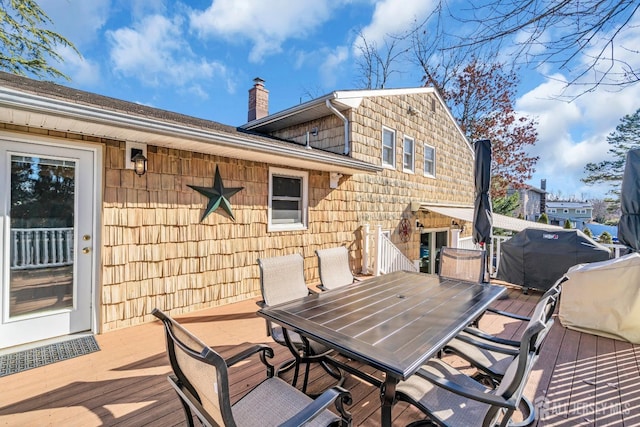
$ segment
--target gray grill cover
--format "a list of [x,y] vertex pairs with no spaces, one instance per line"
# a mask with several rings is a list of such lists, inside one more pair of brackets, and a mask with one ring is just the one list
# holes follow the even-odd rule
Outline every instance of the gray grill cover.
[[608,260],[611,256],[609,249],[595,242],[579,230],[555,230],[525,229],[503,243],[500,251],[501,255],[497,278],[501,280],[528,288],[547,290],[571,267],[577,264]]

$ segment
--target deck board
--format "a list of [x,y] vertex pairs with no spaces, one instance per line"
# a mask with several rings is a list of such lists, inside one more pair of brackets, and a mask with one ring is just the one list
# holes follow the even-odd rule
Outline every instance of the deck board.
[[[163,330],[158,322],[110,332],[97,336],[101,351],[39,368],[0,378],[0,425],[13,426],[37,425],[68,426],[185,426],[181,405],[165,379],[170,370],[165,354]],[[640,424],[640,346],[565,329],[556,318],[525,390],[525,396],[543,407],[534,426],[635,426]],[[246,301],[178,317],[179,321],[222,354],[227,356],[247,345],[265,343],[272,346],[276,354],[274,362],[279,364],[290,357],[286,349],[272,342],[265,334],[264,320],[256,316],[256,301]],[[380,418],[379,392],[375,387],[348,375],[344,385],[353,393],[353,404],[349,409],[353,414],[355,426],[378,426]],[[239,399],[265,377],[265,372],[256,356],[250,363],[230,368],[232,401]],[[509,289],[508,298],[496,302],[495,308],[530,315],[540,294],[532,291],[527,295],[518,289]],[[507,338],[518,338],[524,329],[521,322],[487,313],[480,321],[480,326],[489,332],[498,333]],[[402,426],[422,418],[418,410],[401,401],[393,409],[394,425]],[[318,392],[336,382],[318,367],[311,369],[309,393]],[[469,369],[465,362],[451,356],[444,356],[448,362],[463,369]],[[360,365],[361,369],[380,377],[380,373],[369,367]],[[290,381],[292,373],[288,372],[282,377]]]

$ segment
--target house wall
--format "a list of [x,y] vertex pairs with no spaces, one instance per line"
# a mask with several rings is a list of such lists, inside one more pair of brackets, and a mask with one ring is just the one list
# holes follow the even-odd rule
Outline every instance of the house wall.
[[[419,233],[413,230],[408,242],[401,242],[397,227],[403,218],[420,222],[427,228],[451,227],[450,218],[422,212],[415,214],[409,210],[412,201],[469,205],[473,202],[473,155],[439,104],[435,112],[428,112],[430,96],[365,99],[359,110],[350,112],[352,157],[381,164],[381,134],[383,124],[397,131],[397,167],[377,174],[360,174],[342,177],[337,189],[329,189],[329,172],[309,171],[308,230],[267,233],[268,164],[152,146],[147,146],[148,172],[141,178],[125,167],[125,142],[82,135],[3,125],[7,130],[103,143],[104,147],[104,166],[101,250],[98,289],[100,296],[99,323],[102,332],[150,321],[152,308],[158,307],[173,315],[253,297],[260,294],[257,258],[299,253],[305,258],[305,280],[311,285],[319,282],[315,250],[345,244],[351,249],[353,271],[360,271],[362,224],[381,225],[392,232],[391,238],[411,260],[419,257]],[[200,221],[208,199],[187,186],[211,186],[217,165],[225,186],[245,188],[230,198],[236,222],[219,209]],[[343,150],[343,122],[333,115],[319,121],[318,146]],[[405,133],[415,138],[416,173],[402,172],[402,138]],[[425,177],[422,172],[424,141],[436,147],[436,178]],[[407,117],[405,113],[408,101],[425,112],[418,116]],[[279,135],[295,137],[306,126],[300,126]]]
[[[419,201],[438,204],[473,205],[474,189],[473,173],[474,163],[472,151],[439,100],[432,93],[394,96],[366,97],[358,108],[345,113],[350,125],[350,156],[376,165],[382,165],[382,126],[396,130],[396,169],[385,168],[379,175],[359,174],[342,179],[339,190],[353,193],[356,224],[382,225],[383,229],[391,231],[391,239],[409,259],[419,259],[420,233],[414,232],[408,242],[402,242],[398,231],[401,218],[410,218],[412,225],[418,220],[428,229],[451,228],[451,218],[432,213],[420,212],[414,215],[410,210],[411,201]],[[344,125],[342,120],[327,109],[327,116],[274,132],[273,136],[306,143],[307,133],[317,127],[318,135],[309,137],[309,145],[342,154],[344,150]],[[403,139],[405,135],[414,138],[415,152],[415,173],[403,172]],[[424,176],[423,170],[425,143],[436,148],[436,178]],[[466,230],[461,237],[468,237],[472,229],[471,224],[463,224]],[[354,252],[355,262],[359,266],[359,252]],[[410,106],[416,114],[408,114]],[[343,205],[339,210],[351,208]]]

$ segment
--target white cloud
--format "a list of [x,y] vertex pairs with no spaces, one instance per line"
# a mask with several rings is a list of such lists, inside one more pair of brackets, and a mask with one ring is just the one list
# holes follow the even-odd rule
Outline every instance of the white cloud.
[[199,83],[203,80],[210,80],[214,78],[228,80],[229,76],[226,68],[222,63],[214,61],[208,61],[195,55],[184,38],[182,30],[182,21],[178,16],[172,20],[160,15],[151,15],[136,23],[131,27],[123,28],[106,32],[111,45],[110,56],[116,71],[126,76],[134,76],[145,85],[156,86],[167,84],[174,86],[191,86],[192,93],[204,95],[205,91],[199,90],[194,82]]
[[97,38],[108,19],[111,11],[111,0],[40,0],[39,3],[41,7],[51,19],[54,24],[55,31],[69,40],[80,50],[94,42]]
[[69,76],[74,85],[85,86],[95,86],[101,83],[101,76],[99,64],[92,60],[84,57],[80,57],[70,47],[61,47],[56,51],[66,60],[59,68],[68,76]]
[[[360,31],[368,42],[380,46],[384,41],[385,37],[392,35],[397,35],[405,32],[409,30],[413,27],[415,22],[426,18],[430,12],[434,9],[434,0],[422,1],[390,0],[384,0],[376,2],[374,11],[371,22]],[[357,55],[360,51],[357,47],[358,42],[357,40],[353,48]]]
[[325,59],[319,70],[319,74],[323,88],[335,88],[338,80],[339,80],[340,70],[349,58],[349,49],[345,46],[338,46],[332,52],[328,52],[323,56]]
[[547,179],[547,190],[561,190],[564,195],[603,197],[605,192],[609,190],[609,186],[587,186],[579,180],[584,177],[584,167],[591,162],[597,163],[607,158],[610,146],[606,141],[607,136],[613,131],[624,115],[635,112],[637,108],[637,100],[640,95],[640,85],[629,87],[624,91],[612,93],[600,88],[581,96],[570,102],[559,101],[553,98],[564,89],[566,78],[561,75],[556,74],[518,99],[516,106],[517,112],[538,118],[539,141],[530,153],[540,156],[535,175],[538,180],[534,185],[538,185],[539,179]]
[[312,2],[295,0],[214,0],[210,7],[203,11],[192,11],[190,15],[190,25],[202,37],[221,37],[227,40],[237,42],[250,41],[253,45],[248,59],[253,62],[260,62],[265,56],[281,52],[282,44],[289,38],[304,39],[331,18],[331,12],[341,2],[328,0],[317,0]]

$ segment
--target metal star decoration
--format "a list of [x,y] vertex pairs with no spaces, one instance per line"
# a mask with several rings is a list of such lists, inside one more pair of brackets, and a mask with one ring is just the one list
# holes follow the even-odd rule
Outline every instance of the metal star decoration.
[[235,221],[235,217],[234,217],[229,199],[232,196],[243,189],[245,187],[225,188],[217,166],[216,169],[214,183],[212,188],[189,185],[188,186],[210,199],[204,213],[200,221],[202,222],[207,216],[221,206],[227,212],[231,219]]

